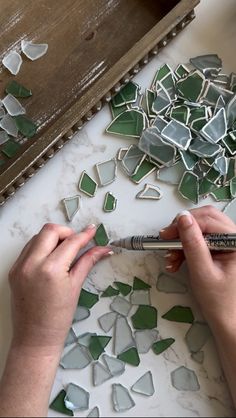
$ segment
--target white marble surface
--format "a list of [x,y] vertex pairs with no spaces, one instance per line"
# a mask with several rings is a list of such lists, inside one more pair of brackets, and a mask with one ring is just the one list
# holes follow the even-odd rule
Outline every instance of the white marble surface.
[[[123,253],[101,263],[90,275],[90,281],[99,289],[103,289],[114,280],[132,282],[133,276],[137,275],[152,284],[152,302],[159,310],[158,329],[162,337],[174,337],[177,341],[171,348],[160,356],[156,356],[152,353],[141,355],[141,365],[137,368],[127,365],[125,374],[96,388],[91,386],[91,367],[78,371],[58,371],[52,394],[52,399],[60,389],[71,381],[80,384],[91,393],[90,409],[98,404],[102,416],[118,416],[111,409],[111,383],[120,382],[129,388],[146,370],[152,370],[156,392],[151,398],[133,395],[136,405],[127,415],[132,416],[207,416],[215,417],[235,415],[217,356],[213,341],[209,341],[204,348],[205,358],[203,365],[199,365],[191,359],[184,341],[184,336],[189,326],[185,324],[176,324],[161,319],[161,315],[174,305],[179,304],[191,306],[196,318],[201,318],[197,307],[189,293],[185,295],[167,295],[157,292],[155,285],[157,276],[162,264],[156,255],[149,253]],[[0,371],[3,367],[11,335],[10,304],[10,294],[7,281],[8,271],[25,242],[42,227],[45,222],[66,223],[60,202],[63,197],[78,193],[77,186],[81,171],[85,169],[94,176],[93,165],[115,155],[118,148],[131,143],[128,139],[121,139],[103,134],[104,130],[110,119],[110,111],[106,106],[81,132],[10,200],[0,211],[0,223],[1,227],[0,242],[1,255],[0,288]],[[107,225],[110,235],[114,238],[131,234],[145,234],[155,233],[173,218],[177,212],[192,205],[178,197],[174,187],[161,185],[164,191],[164,198],[158,202],[145,202],[136,200],[135,195],[142,185],[135,185],[119,170],[116,182],[99,190],[94,199],[83,197],[82,201],[83,205],[72,226],[80,231],[87,223],[103,221]],[[143,86],[149,86],[156,69],[162,62],[168,62],[173,68],[180,62],[186,62],[191,56],[216,52],[222,57],[225,72],[236,71],[235,49],[236,25],[236,0],[203,0],[196,10],[197,18],[182,33],[142,70],[135,80]],[[179,392],[172,387],[170,381],[170,372],[182,364],[196,371],[201,388],[198,392]],[[100,315],[108,311],[109,300],[104,299],[93,308],[91,317],[80,324],[81,332],[99,330],[96,319]],[[118,197],[118,207],[114,213],[106,214],[101,209],[105,192],[111,190]],[[149,182],[156,182],[154,175],[150,175]],[[110,345],[106,351],[111,352]],[[79,416],[87,416],[87,412]],[[49,411],[50,416],[56,415]]]

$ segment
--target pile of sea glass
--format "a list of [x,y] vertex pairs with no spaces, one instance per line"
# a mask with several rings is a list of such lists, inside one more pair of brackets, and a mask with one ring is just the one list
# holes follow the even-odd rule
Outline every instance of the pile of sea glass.
[[[142,355],[147,353],[151,350],[155,355],[159,355],[170,348],[176,341],[171,337],[162,339],[157,329],[157,321],[158,313],[156,307],[151,305],[151,286],[138,277],[134,277],[133,286],[122,282],[116,281],[101,293],[100,298],[110,298],[110,310],[97,319],[103,334],[90,332],[81,335],[73,328],[76,322],[86,320],[90,315],[90,311],[99,300],[99,294],[82,289],[77,308],[75,314],[73,324],[66,341],[66,350],[61,359],[60,366],[64,369],[75,369],[80,370],[87,367],[92,376],[93,387],[96,387],[111,379],[111,397],[114,411],[119,412],[127,411],[135,406],[135,397],[140,395],[148,397],[155,393],[154,383],[156,378],[149,369],[135,382],[130,383],[131,394],[128,388],[119,383],[113,381],[125,372],[126,364],[137,368],[140,364]],[[202,349],[211,334],[208,327],[204,322],[195,321],[191,308],[177,305],[173,307],[162,315],[165,320],[189,324],[190,326],[185,337],[186,344],[191,354],[191,358],[199,363],[203,363],[204,355]],[[69,383],[66,389],[62,389],[50,405],[51,409],[64,414],[73,416],[74,412],[89,409],[90,395],[86,389],[73,383]],[[198,380],[194,371],[184,366],[181,366],[171,372],[171,383],[174,388],[181,391],[196,391],[200,388]],[[157,288],[160,292],[171,293],[187,293],[187,287],[180,279],[171,277],[165,273],[160,273],[157,283]],[[95,406],[87,416],[99,416],[99,407]],[[106,353],[104,349],[108,346],[113,355]]]

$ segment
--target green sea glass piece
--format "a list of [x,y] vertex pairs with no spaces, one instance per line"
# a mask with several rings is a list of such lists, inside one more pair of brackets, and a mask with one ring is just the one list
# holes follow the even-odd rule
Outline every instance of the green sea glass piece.
[[214,167],[211,167],[209,171],[206,174],[206,178],[210,181],[214,183],[220,178],[220,174],[217,170],[216,171]]
[[118,289],[120,293],[124,296],[126,296],[131,292],[132,288],[131,286],[125,283],[117,281],[115,281],[114,284]]
[[167,109],[171,104],[171,99],[167,91],[164,87],[161,86],[158,90],[157,96],[156,97],[153,103],[152,108],[152,112],[158,115],[165,113]]
[[141,111],[134,109],[130,109],[117,116],[106,129],[106,132],[117,135],[123,135],[125,136],[139,138],[145,126],[145,119],[144,115]]
[[161,317],[170,321],[188,323],[193,323],[194,319],[194,317],[192,311],[190,307],[185,307],[176,305],[172,308],[166,313]]
[[24,98],[32,96],[32,91],[28,89],[16,81],[14,80],[13,80],[6,86],[5,91],[6,93],[11,94],[15,97],[20,98]]
[[52,402],[49,407],[53,410],[57,412],[61,413],[68,416],[72,416],[74,415],[72,411],[66,407],[64,401],[66,394],[65,390],[61,390],[54,400]]
[[179,153],[184,164],[187,170],[192,170],[198,160],[198,157],[191,153],[187,150],[188,151],[183,150],[179,150]]
[[79,185],[79,190],[81,191],[90,197],[94,197],[97,191],[97,182],[90,177],[85,171],[83,171],[80,178]]
[[182,78],[186,77],[189,73],[190,72],[188,67],[187,67],[183,64],[179,64],[175,70],[175,74],[178,78]]
[[80,295],[78,303],[79,307],[80,306],[90,309],[98,302],[99,298],[98,294],[92,293],[84,289],[82,289]]
[[156,327],[157,325],[157,311],[155,307],[146,305],[140,305],[135,313],[131,318],[133,326],[136,329],[152,329]]
[[206,106],[199,106],[201,107],[196,107],[191,109],[190,112],[190,114],[189,121],[187,122],[191,123],[196,120],[204,118],[205,120],[207,117],[206,110]]
[[30,119],[27,116],[23,115],[19,115],[14,117],[15,122],[19,132],[27,138],[32,138],[36,133],[37,129],[37,125]]
[[113,98],[113,104],[115,107],[124,106],[124,104],[132,103],[136,102],[139,88],[139,86],[135,83],[131,81],[130,81],[123,87],[121,89]]
[[125,363],[127,363],[129,364],[137,367],[140,363],[140,359],[136,348],[134,346],[126,351],[118,355],[117,358]]
[[207,119],[203,118],[200,118],[195,120],[190,124],[190,128],[196,133],[200,132],[203,129],[207,122]]
[[103,210],[106,212],[111,212],[115,210],[116,208],[117,203],[117,199],[115,197],[111,192],[107,192],[105,196],[104,204],[103,206]]
[[182,123],[186,124],[188,123],[189,115],[190,117],[190,112],[189,108],[185,105],[179,105],[181,106],[176,106],[172,108],[170,114],[171,118],[172,118]]
[[156,88],[156,84],[158,81],[162,81],[168,74],[172,73],[172,70],[168,64],[163,64],[157,71],[155,75],[153,80],[152,85],[154,89]]
[[116,289],[111,286],[108,286],[105,290],[101,295],[101,297],[108,297],[117,296],[119,294],[119,290]]
[[118,107],[114,106],[113,98],[110,102],[110,108],[113,120],[115,118],[122,113],[128,109],[128,106],[126,104]]
[[175,339],[173,338],[167,338],[156,342],[152,345],[152,349],[155,354],[160,354],[170,347],[175,341]]
[[11,158],[15,156],[19,150],[21,146],[21,145],[13,140],[8,140],[3,146],[1,151],[2,151],[3,155],[4,154],[9,158]]
[[198,203],[199,187],[199,185],[198,176],[191,172],[186,171],[183,176],[179,185],[178,189],[180,193],[184,198],[189,200],[196,204]]
[[198,102],[203,92],[205,83],[205,77],[197,70],[186,76],[186,78],[182,80],[179,80],[176,84],[176,86],[180,96],[181,97],[191,102]]
[[208,194],[216,189],[216,185],[210,181],[207,177],[204,177],[199,183],[199,194],[200,196]]
[[100,224],[97,228],[96,233],[94,239],[97,245],[100,246],[106,246],[109,242],[109,238],[105,227],[104,224]]
[[152,163],[146,159],[142,161],[142,162],[139,166],[135,174],[130,177],[130,178],[134,183],[138,184],[143,180],[156,169],[156,166]]
[[213,191],[212,190],[211,194],[215,199],[217,201],[228,201],[232,199],[231,194],[230,185],[225,185],[225,186],[217,188]]
[[222,141],[225,146],[231,155],[236,155],[236,141],[232,139],[230,135],[226,135],[225,138],[222,139]]
[[[173,101],[176,99],[175,85],[175,81],[172,72],[168,74],[161,80],[161,86],[165,88],[172,102]],[[157,84],[157,95],[158,93],[158,88],[159,86]]]
[[139,278],[135,276],[133,282],[133,290],[141,290],[150,289],[151,287],[150,285]]
[[153,103],[156,97],[156,93],[154,91],[147,89],[146,90],[146,104],[148,116],[151,118],[156,116],[154,112],[153,114],[152,107]]
[[104,351],[104,349],[111,339],[111,337],[105,336],[101,336],[95,335],[97,336],[91,336],[89,346],[89,350],[91,355],[94,360],[98,360],[100,356]]

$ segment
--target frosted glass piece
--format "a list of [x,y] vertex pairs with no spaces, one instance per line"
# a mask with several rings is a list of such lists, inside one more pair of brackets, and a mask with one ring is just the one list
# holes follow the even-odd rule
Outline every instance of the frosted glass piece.
[[135,290],[131,293],[130,297],[130,301],[132,305],[149,305],[150,303],[150,295],[148,290]]
[[115,411],[120,412],[126,411],[134,407],[136,405],[135,404],[127,389],[123,386],[120,384],[113,384],[112,387],[112,398],[113,406]]
[[115,327],[114,344],[114,351],[115,355],[118,355],[132,347],[136,345],[135,344],[132,333],[131,329],[125,317],[118,317],[116,321]]
[[62,201],[65,208],[66,214],[69,221],[72,221],[76,214],[80,208],[80,201],[81,197],[79,195],[75,195],[75,196],[64,198]]
[[117,316],[118,315],[114,312],[109,312],[103,315],[99,318],[98,319],[99,324],[103,330],[104,332],[108,332],[114,326]]
[[66,395],[64,401],[66,408],[70,409],[72,411],[80,410],[85,410],[89,408],[89,398],[90,396],[88,392],[81,387],[73,383],[70,383],[67,388],[66,393]]
[[99,418],[100,416],[100,412],[98,407],[94,407],[87,416],[89,418],[89,417],[92,418]]
[[90,312],[89,309],[86,308],[81,306],[77,306],[73,320],[73,322],[81,321],[89,317],[90,316]]
[[77,340],[76,334],[75,333],[73,329],[72,328],[70,329],[65,342],[65,346],[71,345],[72,344],[76,342]]
[[175,387],[177,390],[182,391],[197,391],[201,388],[200,387],[197,377],[194,371],[189,369],[184,366],[182,366],[171,372],[171,382],[174,388]]
[[21,42],[21,47],[22,51],[29,59],[33,61],[38,59],[44,55],[45,55],[48,49],[48,44],[35,44],[31,42],[23,40]]
[[2,118],[6,113],[4,109],[0,106],[0,118]]
[[98,386],[100,385],[111,378],[112,376],[108,368],[104,367],[101,363],[97,361],[98,362],[93,363],[93,382],[94,386]]
[[185,337],[186,342],[188,347],[191,352],[196,352],[200,351],[207,341],[210,338],[211,334],[210,330],[207,324],[202,322],[194,322],[189,329],[186,334]]
[[14,116],[21,115],[26,113],[26,110],[16,98],[10,94],[6,95],[2,101],[2,102],[7,111],[9,115]]
[[101,163],[96,164],[96,167],[99,180],[100,186],[105,186],[111,183],[115,180],[117,173],[117,163],[115,158],[109,160]]
[[173,277],[165,273],[161,273],[158,278],[157,281],[157,289],[162,292],[167,293],[185,293],[187,292],[187,288],[185,284],[181,283],[176,277]]
[[144,374],[144,375],[140,377],[137,381],[131,388],[132,391],[142,394],[146,396],[151,396],[154,394],[155,390],[154,388],[152,375],[151,371],[149,371]]
[[153,330],[147,330],[135,331],[134,335],[135,335],[136,346],[137,346],[138,353],[143,354],[147,353],[155,342],[157,341],[158,337],[158,332],[159,331],[151,329]]
[[121,315],[126,316],[129,314],[131,308],[131,304],[125,299],[119,296],[116,296],[113,301],[110,306],[110,307],[112,311],[116,312]]
[[182,161],[177,162],[177,163],[170,167],[164,167],[157,172],[157,179],[167,183],[170,184],[175,185],[179,184],[180,181],[185,171],[185,167]]
[[14,137],[17,137],[18,135],[18,128],[17,128],[15,120],[9,115],[7,113],[0,121],[0,127],[10,135]]
[[106,365],[112,376],[117,376],[123,374],[125,371],[125,363],[122,361],[114,357],[109,356],[106,354],[105,353],[102,357],[103,360]]
[[198,351],[200,352],[193,353],[191,354],[191,358],[195,361],[200,364],[202,364],[204,360],[204,352],[202,351]]
[[190,129],[182,123],[176,120],[171,120],[161,132],[161,136],[173,144],[178,148],[182,150],[186,150],[188,147],[191,141],[192,137]]
[[19,71],[23,61],[20,55],[20,54],[15,51],[12,51],[9,53],[3,58],[2,63],[11,73],[11,74],[15,75],[18,74]]
[[121,163],[122,167],[128,176],[131,176],[135,174],[139,166],[145,157],[145,154],[135,145],[131,145],[123,158]]
[[9,139],[9,137],[6,131],[0,131],[0,145],[1,145],[8,141]]
[[97,335],[96,333],[92,333],[88,332],[78,336],[77,342],[81,345],[85,347],[89,347],[91,338],[92,336],[96,336]]
[[230,202],[230,203],[226,205],[223,211],[226,215],[230,217],[232,221],[236,223],[236,199],[235,199]]
[[216,114],[216,115],[207,122],[201,130],[200,133],[204,138],[210,142],[215,143],[219,142],[226,135],[227,129],[227,125],[225,109],[221,108]]
[[60,365],[65,369],[82,369],[89,365],[91,363],[91,359],[88,351],[87,348],[79,345],[76,345],[76,346],[63,356],[60,362]]
[[161,190],[158,186],[150,185],[152,184],[146,184],[144,187],[144,189],[137,193],[136,198],[140,199],[144,199],[159,200],[162,198],[163,194]]

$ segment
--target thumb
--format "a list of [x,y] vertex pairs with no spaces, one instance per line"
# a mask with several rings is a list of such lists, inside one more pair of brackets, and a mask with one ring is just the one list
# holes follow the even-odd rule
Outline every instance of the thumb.
[[201,277],[205,277],[206,273],[209,273],[213,270],[214,266],[211,255],[210,250],[209,250],[202,234],[202,232],[197,222],[190,212],[185,210],[180,213],[177,217],[177,226],[179,233],[180,239],[181,239],[186,260],[190,273],[195,276]]

